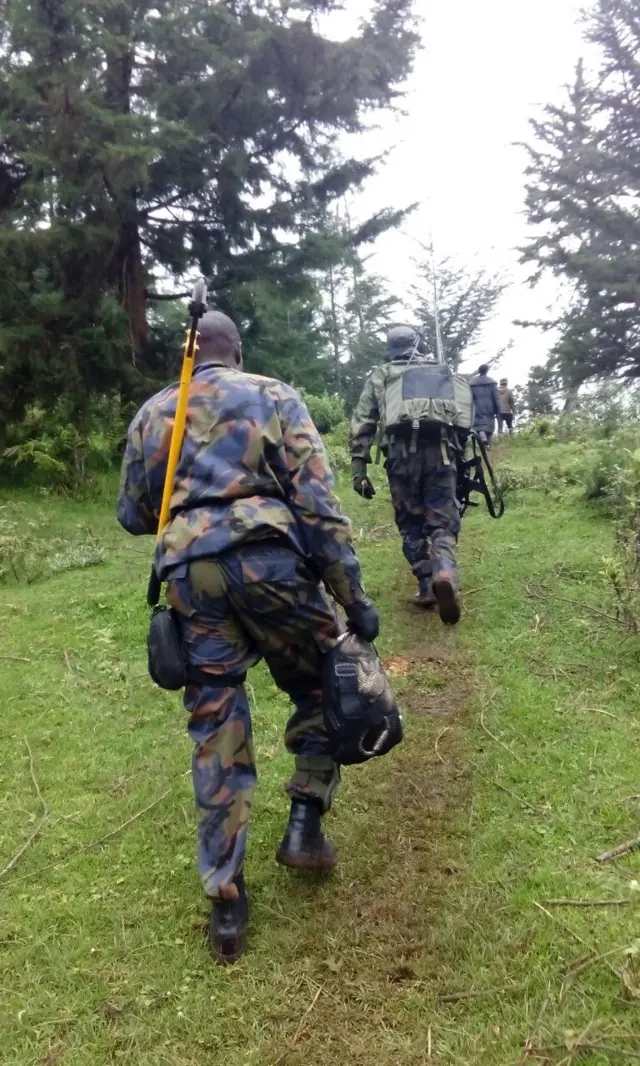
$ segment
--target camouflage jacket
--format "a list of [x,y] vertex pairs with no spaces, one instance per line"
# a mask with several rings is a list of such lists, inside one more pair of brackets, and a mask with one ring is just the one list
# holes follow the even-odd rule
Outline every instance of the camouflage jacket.
[[[387,363],[372,370],[366,381],[352,417],[350,438],[351,444],[351,454],[353,458],[361,458],[371,463],[371,449],[379,426],[383,439],[385,434],[385,392],[388,375],[393,368],[397,367],[397,361]],[[433,364],[435,360],[431,356],[414,355],[411,360],[411,366],[419,366],[423,364]]]
[[[221,553],[242,542],[281,537],[309,561],[339,603],[345,605],[364,597],[359,565],[351,543],[351,526],[333,492],[333,480],[323,443],[300,396],[290,387],[274,380],[214,364],[197,367],[190,388],[187,424],[171,502],[171,517],[156,548],[156,569],[162,581],[180,563]],[[147,401],[129,426],[117,512],[119,522],[132,534],[156,534],[178,388],[175,383]]]

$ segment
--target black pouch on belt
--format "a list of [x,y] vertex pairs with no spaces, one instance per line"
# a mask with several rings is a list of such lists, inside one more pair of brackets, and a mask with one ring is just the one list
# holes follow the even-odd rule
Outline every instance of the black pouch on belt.
[[148,635],[148,670],[153,681],[160,687],[167,690],[179,690],[190,682],[203,686],[210,685],[225,687],[239,686],[243,684],[246,677],[246,672],[232,675],[228,674],[216,674],[202,670],[187,663],[182,642],[179,619],[175,609],[157,605],[153,610]]
[[153,611],[148,634],[148,665],[149,673],[154,682],[162,688],[169,690],[178,690],[187,683],[187,671],[178,620],[174,609],[156,605]]

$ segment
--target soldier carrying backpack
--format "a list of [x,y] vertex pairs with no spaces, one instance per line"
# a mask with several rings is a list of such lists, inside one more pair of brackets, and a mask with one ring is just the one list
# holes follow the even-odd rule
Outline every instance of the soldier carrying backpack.
[[372,371],[365,384],[353,416],[351,427],[353,489],[368,500],[376,493],[367,475],[367,465],[371,460],[371,448],[379,425],[397,527],[403,539],[404,553],[418,582],[417,605],[428,608],[437,606],[443,622],[454,626],[460,619],[456,557],[456,545],[460,527],[460,511],[456,498],[458,430],[467,435],[472,425],[473,407],[469,383],[444,364],[427,354],[422,336],[410,326],[395,326],[389,332],[387,338],[387,362]]

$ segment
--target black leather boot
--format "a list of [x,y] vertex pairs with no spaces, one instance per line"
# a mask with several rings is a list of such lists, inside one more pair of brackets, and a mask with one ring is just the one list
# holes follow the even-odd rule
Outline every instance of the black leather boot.
[[440,568],[437,572],[434,582],[434,592],[437,599],[440,617],[443,622],[448,625],[455,625],[460,621],[461,611],[457,588],[457,575],[453,569]]
[[432,577],[419,578],[419,587],[414,599],[415,604],[423,608],[428,609],[436,607],[438,602],[433,589],[433,581]]
[[238,874],[234,880],[238,893],[237,898],[230,900],[217,898],[213,900],[210,918],[210,953],[217,962],[223,965],[234,964],[244,954],[248,916],[248,904],[243,874]]
[[329,870],[334,868],[337,862],[336,848],[324,836],[321,826],[322,806],[318,801],[296,798],[292,800],[289,821],[281,844],[276,854],[277,862],[290,868],[301,870]]

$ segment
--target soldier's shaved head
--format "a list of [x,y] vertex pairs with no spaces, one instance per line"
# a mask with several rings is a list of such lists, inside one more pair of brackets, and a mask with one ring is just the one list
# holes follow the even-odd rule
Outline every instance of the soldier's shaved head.
[[240,333],[231,318],[219,311],[208,311],[201,319],[198,326],[199,336],[199,349],[195,361],[200,364],[209,362],[236,367],[242,366],[242,351]]

